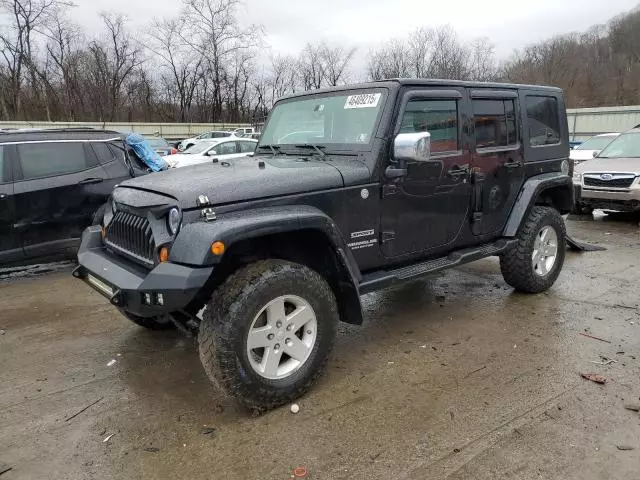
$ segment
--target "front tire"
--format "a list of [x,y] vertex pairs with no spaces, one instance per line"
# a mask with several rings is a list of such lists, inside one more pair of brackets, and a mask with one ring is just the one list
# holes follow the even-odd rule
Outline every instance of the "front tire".
[[214,293],[205,311],[198,338],[201,361],[207,374],[212,381],[250,410],[262,412],[290,402],[306,393],[323,371],[333,346],[339,316],[336,301],[331,288],[318,273],[303,265],[277,260],[267,260],[254,263],[234,273]]
[[501,255],[500,260],[501,271],[506,282],[518,291],[526,293],[539,293],[547,290],[554,284],[560,273],[564,262],[566,251],[566,229],[562,217],[558,211],[551,207],[534,206],[518,233],[516,245]]

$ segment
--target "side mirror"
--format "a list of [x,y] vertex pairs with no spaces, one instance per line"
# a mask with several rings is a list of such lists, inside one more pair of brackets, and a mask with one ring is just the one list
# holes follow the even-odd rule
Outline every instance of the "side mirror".
[[430,133],[426,132],[419,132],[415,133],[401,133],[397,135],[394,141],[394,160],[399,163],[408,162],[425,162],[430,160],[431,144]]
[[593,158],[595,158],[599,155],[600,151],[594,151],[593,154]]

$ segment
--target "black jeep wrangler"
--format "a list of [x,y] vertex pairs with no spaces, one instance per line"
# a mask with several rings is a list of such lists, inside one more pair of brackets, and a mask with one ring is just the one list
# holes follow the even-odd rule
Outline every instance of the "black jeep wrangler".
[[264,410],[289,402],[309,390],[327,362],[339,321],[357,324],[363,322],[360,295],[489,256],[498,256],[505,281],[520,292],[535,293],[548,289],[557,279],[565,258],[565,226],[561,215],[572,210],[572,182],[568,172],[568,131],[563,93],[558,88],[429,80],[393,80],[308,92],[278,101],[269,117],[255,155],[230,162],[213,162],[127,181],[116,188],[102,225],[85,230],[74,275],[91,285],[132,321],[150,329],[175,328],[198,330],[200,358],[210,379],[252,409]]

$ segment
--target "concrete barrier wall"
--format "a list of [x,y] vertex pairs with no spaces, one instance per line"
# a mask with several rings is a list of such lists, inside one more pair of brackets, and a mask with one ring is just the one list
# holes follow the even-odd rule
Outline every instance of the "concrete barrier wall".
[[640,106],[626,106],[624,107],[608,107],[594,108],[572,109],[567,110],[568,122],[571,139],[576,141],[585,140],[590,137],[597,134],[615,132],[623,132],[640,125]]

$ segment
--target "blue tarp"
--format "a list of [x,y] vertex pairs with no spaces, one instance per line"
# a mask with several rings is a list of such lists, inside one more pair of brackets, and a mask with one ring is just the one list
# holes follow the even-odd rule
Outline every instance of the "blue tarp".
[[153,149],[142,135],[131,133],[126,136],[125,140],[126,144],[132,148],[136,154],[154,173],[162,170],[167,170],[169,167],[166,161]]

